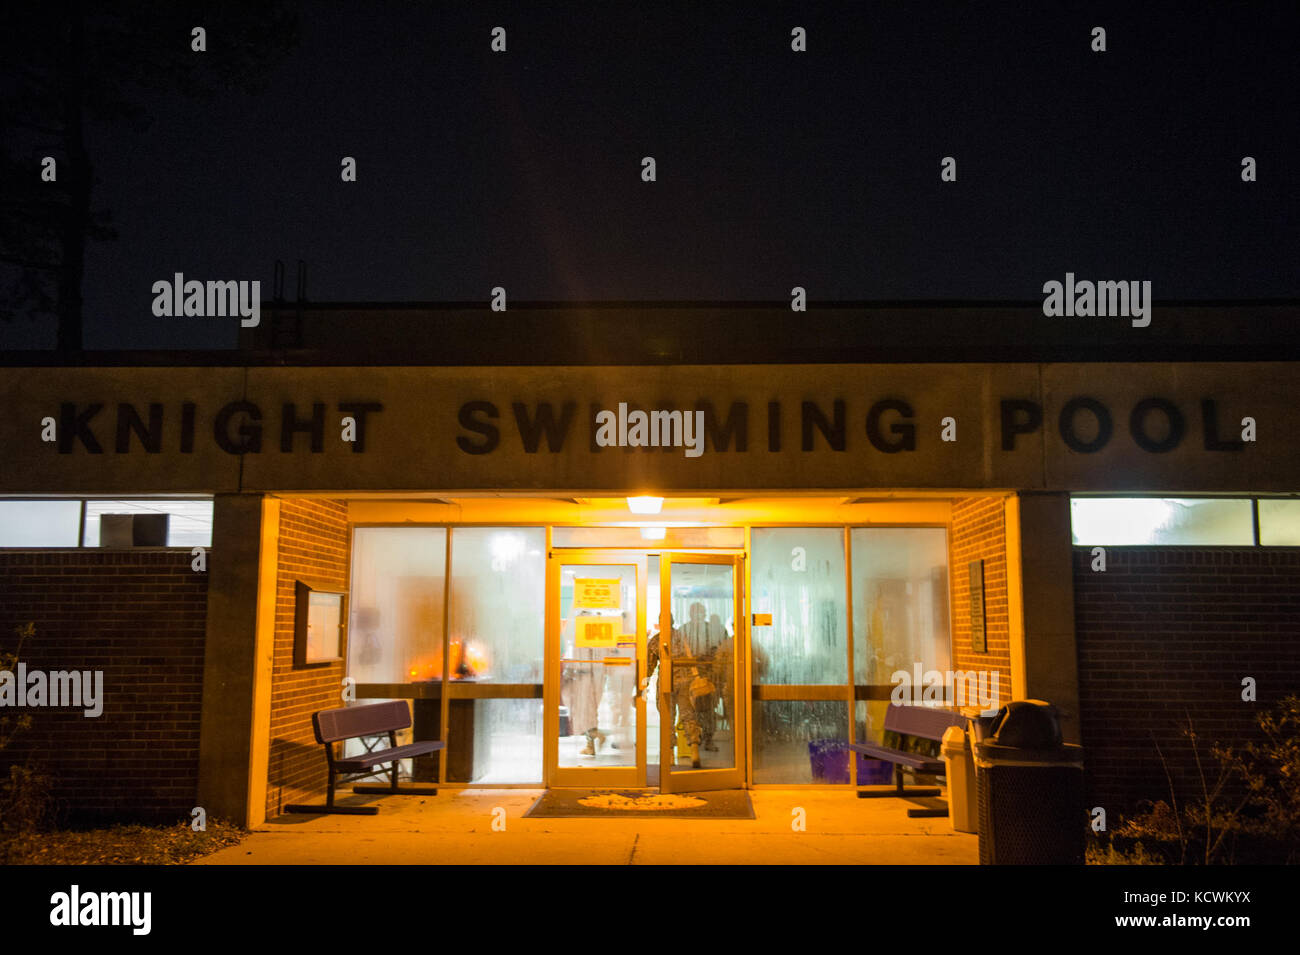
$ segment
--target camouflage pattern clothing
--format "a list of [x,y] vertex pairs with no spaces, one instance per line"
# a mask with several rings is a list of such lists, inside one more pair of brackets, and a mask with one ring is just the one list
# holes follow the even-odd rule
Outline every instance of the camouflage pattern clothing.
[[[693,767],[700,767],[699,750],[700,744],[711,745],[715,718],[714,710],[716,686],[710,678],[712,667],[710,663],[701,661],[693,664],[676,666],[673,675],[673,698],[675,706],[675,728],[683,732],[690,746]],[[657,632],[647,640],[647,682],[658,669],[660,661],[660,636]],[[674,631],[671,645],[675,654],[684,654],[687,646],[678,631]]]

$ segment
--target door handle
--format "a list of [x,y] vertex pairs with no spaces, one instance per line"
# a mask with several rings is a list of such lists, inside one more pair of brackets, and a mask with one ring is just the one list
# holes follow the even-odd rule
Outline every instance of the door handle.
[[633,695],[633,700],[643,698],[648,687],[650,678],[648,677],[643,677],[637,687]]

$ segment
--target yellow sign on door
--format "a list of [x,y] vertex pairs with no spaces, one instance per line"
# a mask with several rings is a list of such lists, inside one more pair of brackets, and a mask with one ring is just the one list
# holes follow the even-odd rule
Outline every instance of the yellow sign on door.
[[575,646],[591,648],[611,648],[616,647],[621,620],[617,617],[583,616],[575,618]]
[[573,608],[578,609],[618,609],[621,605],[621,580],[616,578],[612,579],[588,578],[575,578],[574,585]]

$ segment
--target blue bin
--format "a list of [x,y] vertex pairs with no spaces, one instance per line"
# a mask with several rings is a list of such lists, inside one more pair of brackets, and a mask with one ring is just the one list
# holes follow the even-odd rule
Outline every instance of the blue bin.
[[894,765],[888,761],[869,758],[857,752],[857,785],[887,785],[893,783]]
[[850,780],[847,755],[849,746],[845,740],[835,739],[821,739],[808,742],[813,781],[834,784],[848,784]]
[[[847,741],[836,739],[823,739],[808,742],[813,781],[834,784],[850,784]],[[861,753],[855,754],[857,763],[857,785],[888,785],[893,782],[894,766],[888,761],[864,757]]]

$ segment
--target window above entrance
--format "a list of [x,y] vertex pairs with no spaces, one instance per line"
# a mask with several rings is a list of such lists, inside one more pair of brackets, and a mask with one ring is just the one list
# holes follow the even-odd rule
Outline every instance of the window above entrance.
[[744,545],[744,527],[690,526],[674,526],[665,522],[639,522],[614,526],[554,526],[552,534],[552,545],[557,548],[610,548],[643,549],[647,547],[670,549],[742,549]]

